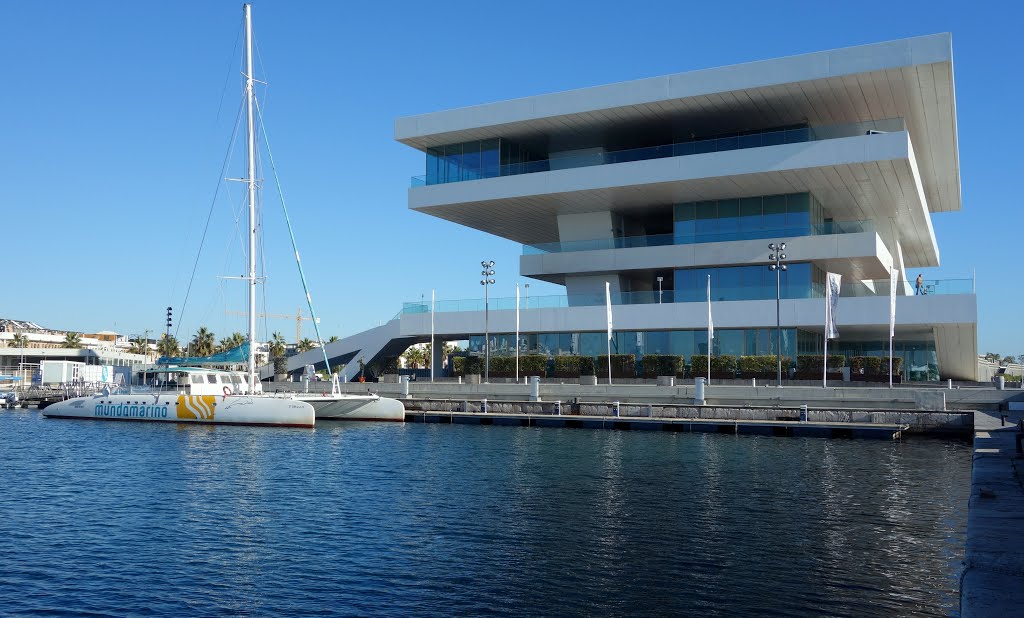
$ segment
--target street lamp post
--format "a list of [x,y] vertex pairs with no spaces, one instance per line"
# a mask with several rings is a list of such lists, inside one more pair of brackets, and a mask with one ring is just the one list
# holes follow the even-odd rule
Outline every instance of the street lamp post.
[[489,362],[490,352],[489,329],[489,287],[495,283],[495,279],[491,278],[495,273],[493,269],[494,265],[494,261],[485,261],[480,262],[483,268],[482,275],[484,277],[480,282],[485,288],[485,374],[484,379],[485,383],[489,383]]
[[528,309],[529,307],[529,290],[530,284],[526,282],[525,287],[525,308]]
[[662,288],[663,276],[659,276],[657,277],[658,289],[658,299],[659,299],[658,303],[662,305],[662,295],[663,291]]
[[776,300],[777,316],[776,341],[777,361],[777,386],[781,387],[782,383],[781,350],[781,315],[780,310],[781,288],[781,272],[787,270],[787,265],[782,262],[786,259],[786,255],[782,252],[786,249],[786,242],[774,243],[767,245],[772,252],[769,256],[769,270],[776,272],[777,294]]

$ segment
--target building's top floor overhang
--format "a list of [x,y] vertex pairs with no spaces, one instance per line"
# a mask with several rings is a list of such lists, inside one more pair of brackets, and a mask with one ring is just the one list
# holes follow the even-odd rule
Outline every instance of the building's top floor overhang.
[[690,127],[707,134],[806,124],[812,127],[902,118],[914,142],[927,201],[931,212],[956,211],[961,207],[951,35],[944,33],[605,85],[401,118],[395,121],[395,139],[419,150],[457,143],[496,138],[510,139],[526,144],[544,142],[548,151],[588,147],[611,127],[669,131],[678,135],[690,135]]

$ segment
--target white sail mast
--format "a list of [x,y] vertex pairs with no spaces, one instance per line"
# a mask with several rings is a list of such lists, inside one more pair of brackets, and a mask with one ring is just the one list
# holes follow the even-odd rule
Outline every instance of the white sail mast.
[[256,268],[256,195],[257,186],[256,173],[256,157],[253,65],[252,42],[251,4],[245,3],[243,8],[245,27],[246,57],[246,73],[247,131],[248,168],[246,181],[248,186],[248,211],[249,233],[248,270],[247,276],[249,296],[248,301],[248,339],[249,343],[248,358],[249,388],[250,392],[256,393],[256,367],[255,363],[256,343],[256,287],[257,283]]

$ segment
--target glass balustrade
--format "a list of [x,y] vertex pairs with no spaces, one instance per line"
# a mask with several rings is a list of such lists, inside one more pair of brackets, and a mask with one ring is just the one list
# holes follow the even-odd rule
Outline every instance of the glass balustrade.
[[769,238],[789,238],[810,236],[872,232],[874,228],[872,221],[836,221],[819,224],[782,227],[757,227],[724,232],[696,232],[685,234],[666,234],[546,243],[523,245],[522,255],[531,255],[598,250],[694,244],[742,240],[753,240]]
[[[664,290],[660,293],[654,291],[612,293],[611,300],[613,305],[665,304],[677,302],[707,302],[706,288],[689,291]],[[556,295],[534,296],[520,299],[520,310],[594,306],[604,306],[606,301],[603,293],[578,295]],[[722,302],[775,299],[776,285],[754,285],[750,286],[721,286],[712,288],[712,302]],[[925,295],[942,295],[973,294],[973,279],[925,279],[924,284]],[[842,286],[841,297],[889,296],[889,279],[861,281]],[[457,300],[440,300],[435,302],[435,312],[484,311],[484,298]],[[809,285],[795,286],[783,284],[781,292],[784,299],[821,298],[824,294],[824,288],[819,282]],[[430,313],[430,302],[406,302],[399,315]],[[515,297],[490,298],[490,310],[515,310]],[[903,296],[914,295],[913,282],[901,282],[897,294]]]
[[[901,118],[840,124],[817,127],[795,127],[767,130],[742,134],[692,140],[640,148],[558,156],[546,159],[523,161],[499,165],[485,156],[475,156],[471,165],[465,166],[462,153],[455,157],[438,157],[446,173],[425,174],[411,178],[412,187],[447,183],[582,167],[612,164],[780,145],[862,135],[869,131],[888,132],[904,130],[905,125]],[[453,166],[466,169],[461,171],[449,169]],[[492,150],[483,149],[485,154]]]

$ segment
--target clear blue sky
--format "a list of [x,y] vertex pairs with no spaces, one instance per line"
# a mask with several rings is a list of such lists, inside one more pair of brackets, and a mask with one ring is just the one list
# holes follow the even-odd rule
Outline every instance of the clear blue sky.
[[[402,302],[430,296],[431,287],[444,299],[480,297],[479,259],[496,260],[497,295],[513,296],[521,246],[406,209],[408,177],[423,173],[423,155],[393,141],[393,119],[401,116],[599,84],[938,32],[953,32],[963,211],[934,216],[943,267],[924,271],[926,277],[968,278],[977,270],[980,351],[1024,354],[1018,277],[1024,132],[1019,118],[1024,92],[1019,41],[1024,12],[1018,3],[950,2],[543,2],[491,3],[293,2],[263,0],[254,9],[267,126],[325,336],[350,334],[394,317]],[[52,328],[130,333],[161,329],[167,304],[179,310],[238,108],[241,2],[221,0],[150,2],[30,2],[0,1],[0,46],[4,61],[0,158],[5,282],[0,317],[32,320]],[[223,312],[244,307],[244,285],[218,276],[242,274],[242,259],[233,211],[241,206],[239,186],[232,186],[220,198],[178,338],[184,339],[203,323],[222,336],[244,328],[243,320]],[[292,314],[303,300],[268,170],[266,222],[267,310]],[[267,325],[293,339],[294,321],[276,320]],[[530,294],[561,293],[559,287],[532,281]],[[239,150],[227,176],[243,176]]]

